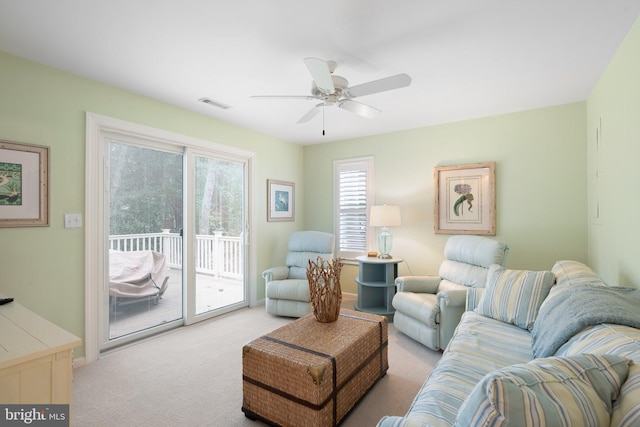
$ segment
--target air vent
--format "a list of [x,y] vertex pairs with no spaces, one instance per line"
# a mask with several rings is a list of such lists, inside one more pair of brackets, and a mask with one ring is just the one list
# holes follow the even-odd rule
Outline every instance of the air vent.
[[210,105],[216,107],[223,109],[227,109],[231,108],[231,106],[218,101],[216,101],[206,97],[205,97],[198,100],[202,102]]

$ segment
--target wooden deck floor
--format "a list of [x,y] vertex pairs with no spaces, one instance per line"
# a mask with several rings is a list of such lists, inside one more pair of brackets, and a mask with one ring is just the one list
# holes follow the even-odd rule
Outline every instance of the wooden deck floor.
[[[150,301],[143,301],[132,304],[118,306],[115,311],[110,313],[109,326],[109,337],[112,339],[183,318],[182,270],[170,269],[168,287],[157,305]],[[196,313],[198,314],[213,310],[243,301],[245,297],[242,281],[215,277],[209,275],[199,274],[197,278],[196,301]]]

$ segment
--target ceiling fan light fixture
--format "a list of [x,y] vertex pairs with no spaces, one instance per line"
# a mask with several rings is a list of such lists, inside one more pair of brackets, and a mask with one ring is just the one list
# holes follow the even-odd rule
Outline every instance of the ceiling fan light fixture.
[[356,101],[351,98],[369,95],[405,87],[411,85],[411,77],[407,74],[399,74],[349,87],[349,83],[346,78],[333,74],[337,65],[335,61],[327,61],[313,57],[303,59],[312,78],[311,95],[303,96],[298,95],[278,96],[253,96],[257,98],[306,99],[322,101],[300,118],[297,123],[304,123],[309,121],[317,115],[325,107],[337,106],[364,118],[372,119],[379,116],[381,110]]

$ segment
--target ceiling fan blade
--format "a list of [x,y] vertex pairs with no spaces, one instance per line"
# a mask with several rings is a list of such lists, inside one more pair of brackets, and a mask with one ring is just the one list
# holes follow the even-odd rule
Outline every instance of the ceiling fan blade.
[[411,82],[411,77],[404,73],[361,84],[348,88],[348,95],[353,98],[377,93],[409,86]]
[[331,73],[332,71],[328,62],[319,58],[309,57],[304,59],[304,61],[317,87],[322,93],[329,94],[333,94],[335,90]]
[[339,103],[339,107],[346,110],[358,115],[362,117],[371,119],[376,117],[382,112],[375,108],[361,103],[353,100],[348,99]]
[[262,99],[297,99],[312,100],[317,99],[316,97],[309,95],[253,95],[255,96],[250,96],[251,98]]
[[319,103],[321,104],[318,104],[310,110],[302,117],[297,121],[298,124],[310,121],[311,119],[321,112],[322,108],[324,107],[324,103]]

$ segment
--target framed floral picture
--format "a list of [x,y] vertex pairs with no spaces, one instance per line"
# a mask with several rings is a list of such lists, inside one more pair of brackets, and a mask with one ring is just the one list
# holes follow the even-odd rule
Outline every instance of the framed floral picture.
[[0,227],[49,226],[49,147],[40,146],[0,140]]
[[496,235],[495,214],[495,162],[488,162],[462,165],[436,167],[434,171],[435,217],[434,228],[435,234],[457,234]]
[[294,196],[295,183],[272,180],[267,180],[268,192],[268,204],[267,221],[295,221],[295,203]]

